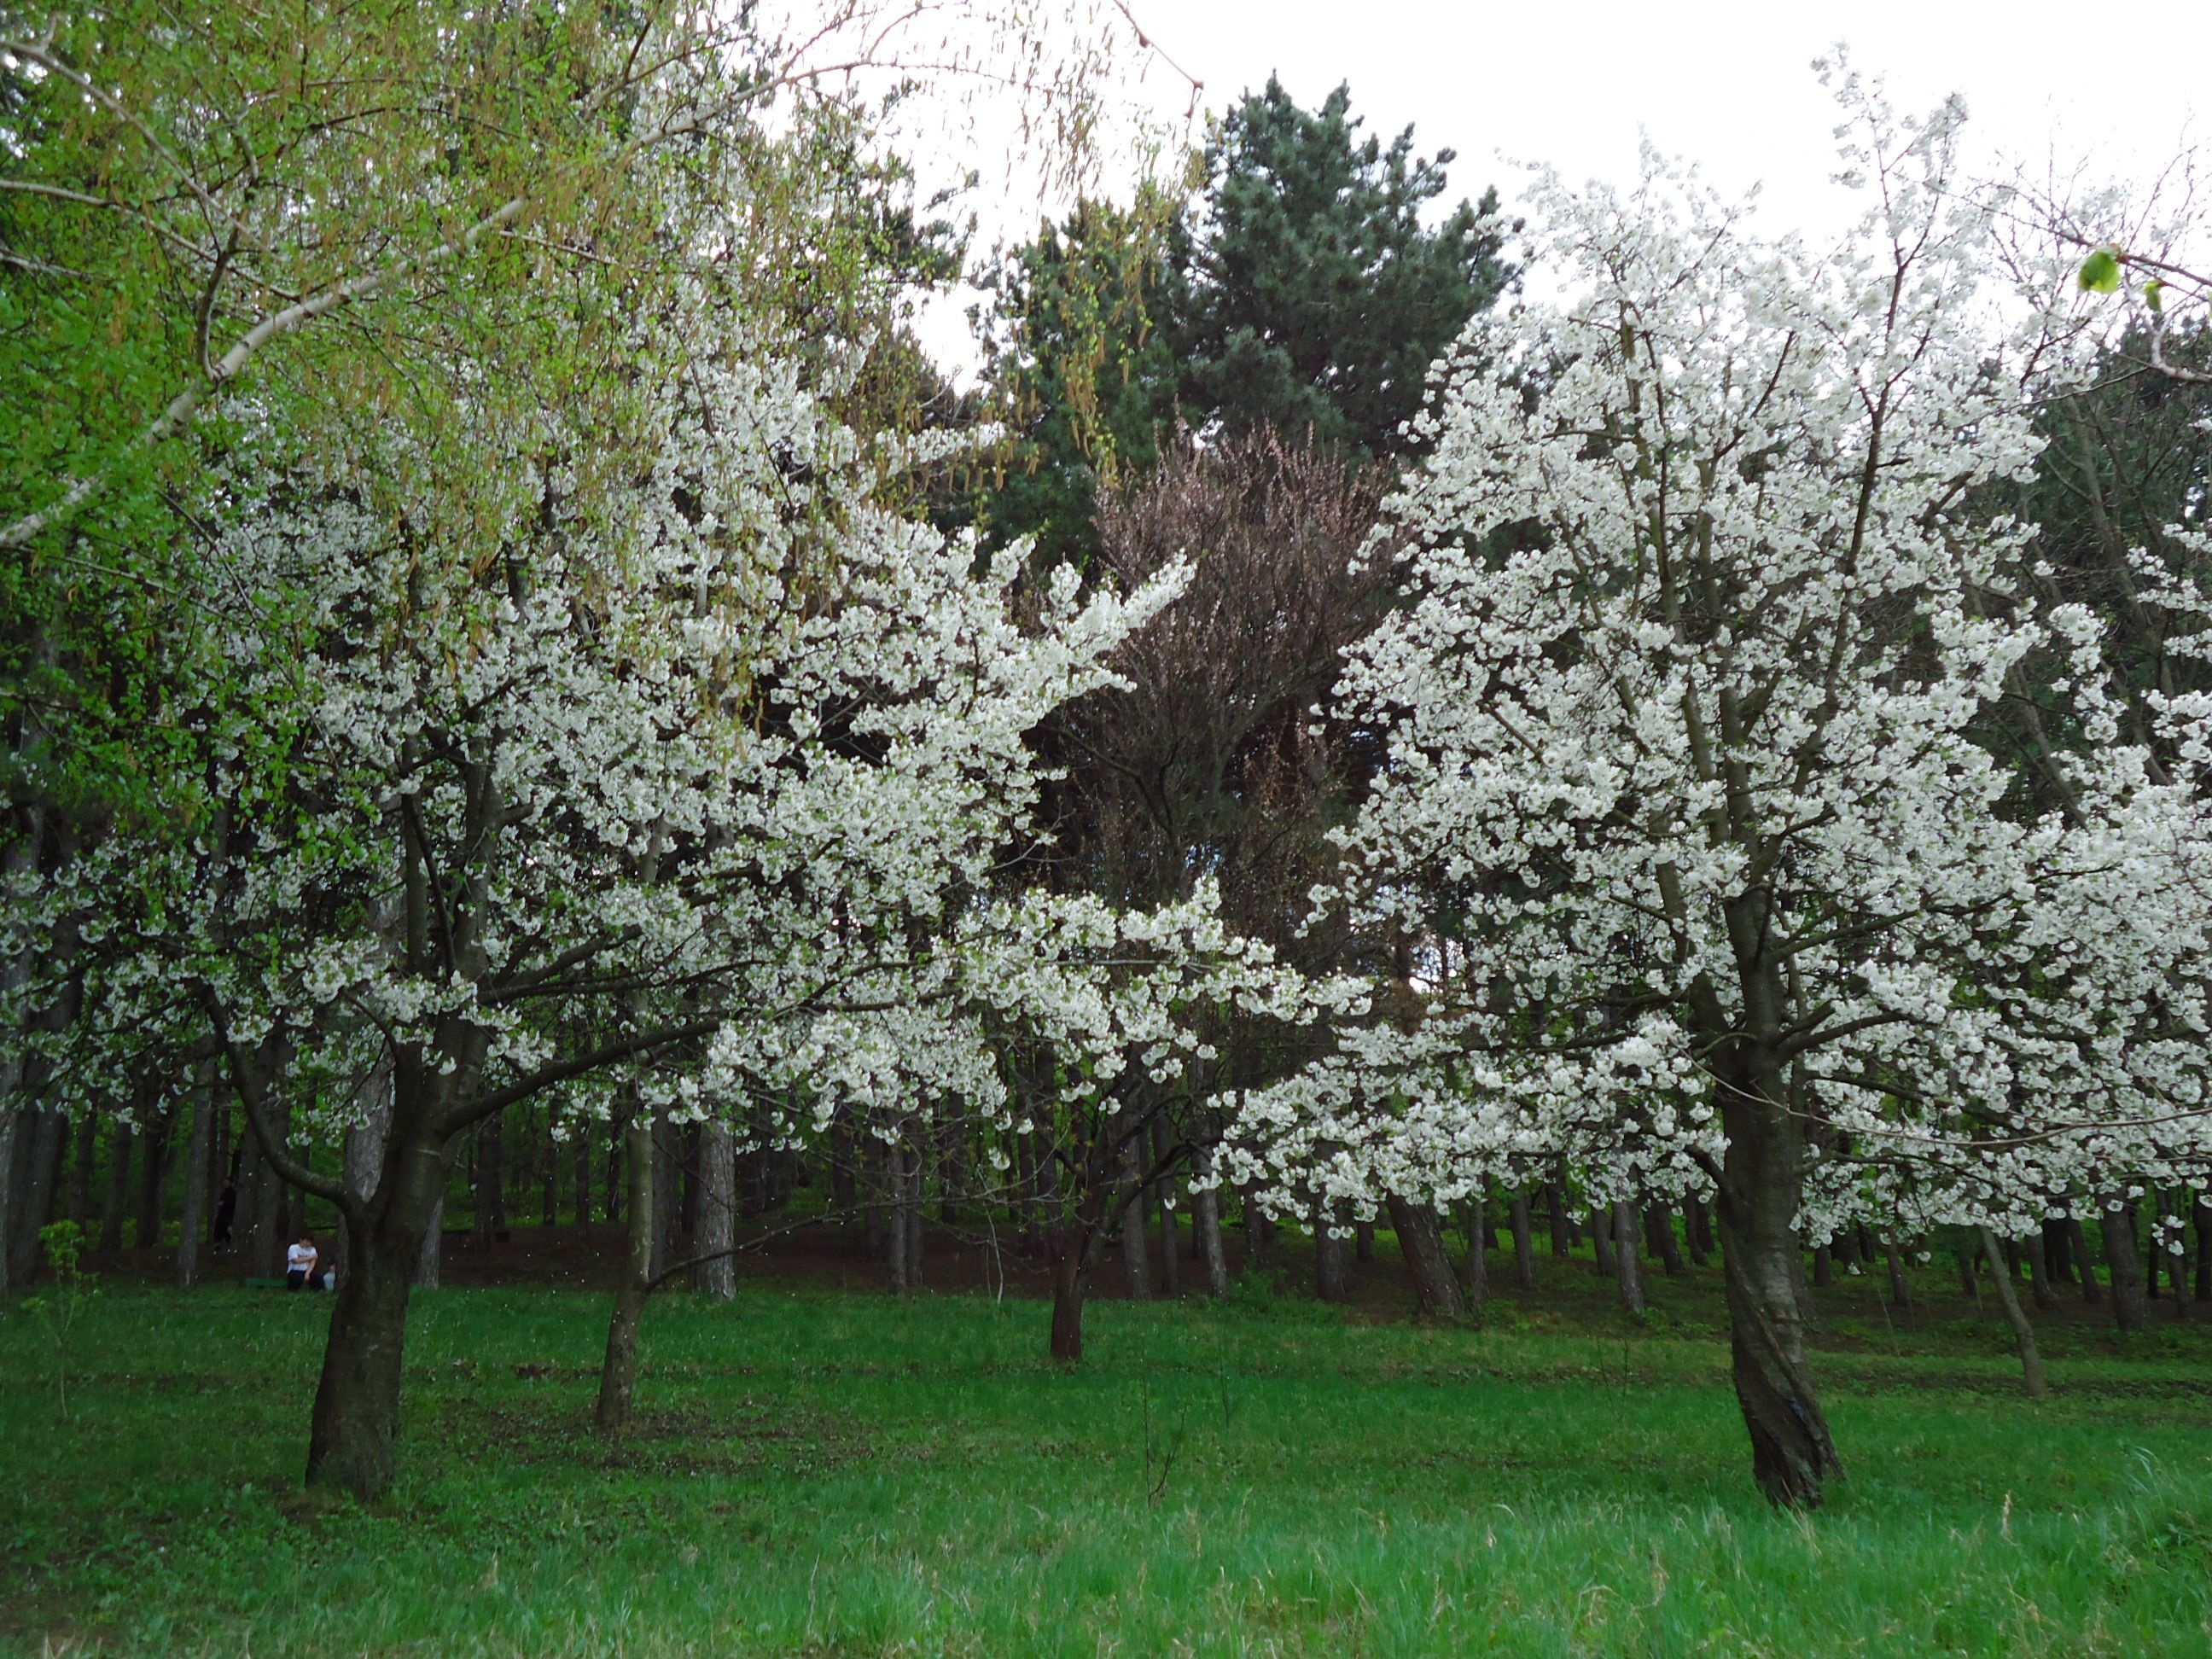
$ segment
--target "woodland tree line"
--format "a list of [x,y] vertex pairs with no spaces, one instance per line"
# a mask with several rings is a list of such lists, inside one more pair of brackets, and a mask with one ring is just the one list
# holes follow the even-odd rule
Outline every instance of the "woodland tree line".
[[[526,1227],[582,1227],[620,1267],[599,1420],[626,1422],[650,1292],[736,1293],[736,1255],[786,1226],[832,1227],[899,1292],[930,1284],[929,1234],[973,1237],[1051,1276],[1050,1352],[1075,1362],[1094,1273],[1135,1296],[1224,1296],[1302,1232],[1324,1300],[1387,1232],[1419,1312],[1451,1318],[1580,1246],[1638,1313],[1645,1273],[1723,1271],[1756,1474],[1777,1502],[1813,1504],[1838,1462],[1804,1359],[1808,1285],[1864,1272],[1909,1302],[1911,1262],[1940,1251],[1997,1290],[2034,1376],[2032,1304],[2106,1301],[2120,1329],[2212,1297],[2202,1049],[2212,849],[2203,817],[2205,498],[2212,431],[2202,296],[2174,239],[2107,241],[2124,204],[1976,185],[1960,170],[1957,108],[1901,120],[1841,64],[1829,71],[1873,204],[1855,240],[1816,257],[1654,162],[1627,193],[1539,179],[1525,224],[1486,194],[1443,212],[1450,156],[1366,134],[1342,88],[1308,111],[1271,81],[1214,123],[1182,179],[1090,195],[1013,248],[972,248],[830,65],[858,9],[791,38],[649,8],[490,8],[267,38],[246,17],[161,34],[112,15],[1,42],[6,126],[8,837],[5,1280],[27,1283],[57,1218],[104,1249],[171,1248],[189,1289],[221,1224],[261,1279],[304,1225],[333,1233],[340,1285],[311,1439],[309,1478],[374,1494],[392,1482],[406,1304],[442,1260]],[[981,381],[954,391],[905,331],[914,293],[978,268]],[[1025,88],[1048,111],[1096,95],[1100,60],[1077,50]]]

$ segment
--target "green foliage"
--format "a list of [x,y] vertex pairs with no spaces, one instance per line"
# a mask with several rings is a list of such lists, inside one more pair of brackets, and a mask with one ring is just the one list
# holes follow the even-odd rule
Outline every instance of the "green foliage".
[[1100,495],[1154,468],[1176,424],[1238,434],[1270,429],[1355,460],[1405,453],[1400,426],[1419,410],[1429,368],[1476,312],[1492,303],[1510,283],[1493,191],[1425,227],[1421,215],[1443,192],[1452,151],[1416,156],[1410,127],[1386,147],[1362,131],[1341,85],[1313,112],[1300,110],[1274,80],[1230,111],[1191,172],[1188,200],[1155,183],[1127,210],[1089,201],[987,271],[986,378],[994,412],[1014,435],[1007,461],[980,493],[979,516],[995,539],[1035,535],[1042,562],[1089,562],[1099,550],[1094,515]]
[[1248,94],[1225,117],[1206,153],[1207,182],[1178,300],[1175,343],[1185,402],[1234,432],[1268,428],[1339,448],[1349,458],[1386,456],[1403,450],[1399,427],[1419,409],[1429,367],[1476,312],[1492,304],[1512,276],[1503,258],[1495,191],[1459,205],[1433,228],[1421,224],[1422,211],[1444,192],[1451,150],[1416,156],[1410,126],[1384,147],[1350,112],[1348,86],[1339,85],[1315,112],[1300,110],[1273,76],[1261,94]]
[[1086,567],[1099,550],[1095,517],[1099,494],[1153,466],[1175,414],[1176,365],[1170,341],[1161,329],[1161,308],[1174,278],[1175,204],[1164,192],[1148,189],[1131,210],[1085,202],[1060,226],[1044,225],[1036,241],[1018,249],[984,278],[994,295],[997,330],[987,340],[988,374],[1014,442],[983,494],[982,526],[1000,540],[1026,533],[1036,538],[1039,562],[1047,566],[1070,561]]
[[82,1269],[82,1231],[77,1223],[64,1219],[40,1228],[38,1237],[44,1256],[54,1276],[51,1294],[26,1297],[21,1305],[44,1328],[53,1350],[58,1408],[64,1420],[69,1418],[68,1362],[70,1334],[87,1306],[100,1296],[95,1275]]
[[2083,260],[2078,274],[2079,287],[2085,291],[2107,295],[2118,292],[2121,285],[2121,266],[2117,250],[2100,247]]
[[507,1653],[1337,1653],[2128,1655],[2199,1651],[2212,1598],[2203,1550],[2212,1498],[2203,1431],[2206,1331],[2178,1325],[2123,1360],[2098,1332],[2053,1332],[2054,1398],[2039,1409],[2021,1400],[1995,1316],[1954,1328],[1917,1314],[1897,1358],[1855,1306],[1828,1300],[1822,1383],[1855,1460],[1826,1510],[1802,1518],[1772,1513],[1744,1479],[1716,1285],[1682,1303],[1686,1337],[1635,1334],[1609,1315],[1585,1259],[1570,1270],[1593,1312],[1565,1318],[1569,1279],[1545,1288],[1545,1324],[1507,1331],[1219,1316],[1200,1306],[1098,1304],[1085,1366],[1067,1373],[1043,1358],[1042,1306],[939,1296],[907,1303],[749,1287],[727,1308],[676,1297],[647,1316],[638,1432],[611,1448],[588,1426],[606,1305],[581,1292],[445,1291],[413,1322],[403,1484],[389,1509],[329,1508],[299,1493],[300,1446],[326,1308],[268,1294],[144,1295],[88,1332],[90,1411],[59,1434],[21,1385],[40,1358],[19,1328],[0,1324],[0,1435],[11,1451],[0,1503],[0,1650],[37,1653],[46,1636],[111,1654]]

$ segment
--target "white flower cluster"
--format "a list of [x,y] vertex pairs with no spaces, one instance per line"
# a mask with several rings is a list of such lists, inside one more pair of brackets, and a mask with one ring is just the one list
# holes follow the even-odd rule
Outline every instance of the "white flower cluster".
[[[1365,1213],[1389,1191],[1447,1204],[1493,1179],[1518,1182],[1565,1163],[1594,1199],[1704,1189],[1725,1158],[1730,1104],[1754,1097],[1800,1124],[1813,1162],[1801,1227],[1814,1241],[1853,1216],[2022,1224],[2117,1185],[2202,1172],[2212,1158],[2204,976],[2212,938],[2212,842],[2203,804],[2211,705],[2175,697],[2157,707],[2172,767],[2124,742],[2094,617],[2039,600],[2031,532],[1987,504],[2033,465],[2033,398],[2051,389],[2053,329],[1990,298],[1990,225],[1953,178],[1956,110],[1903,123],[1854,85],[1848,161],[1875,200],[1852,238],[1829,253],[1753,234],[1748,217],[1650,156],[1632,192],[1537,181],[1532,264],[1573,280],[1570,300],[1478,317],[1446,363],[1423,426],[1432,455],[1394,505],[1394,534],[1414,548],[1404,602],[1353,654],[1340,690],[1343,714],[1388,733],[1388,762],[1344,844],[1347,877],[1316,896],[1376,932],[1419,940],[1399,1018],[1350,1030],[1305,1073],[1237,1101],[1239,1178],[1318,1187]],[[1998,740],[2038,710],[2025,761]],[[2162,602],[2197,614],[2204,595],[2168,582]]]
[[84,985],[80,1018],[46,1040],[78,1105],[107,1106],[135,1069],[177,1066],[210,1031],[267,1070],[299,1133],[327,1139],[373,1108],[369,1079],[390,1078],[399,1112],[438,1140],[498,1101],[550,1091],[574,1115],[730,1113],[750,1133],[787,1141],[822,1131],[841,1109],[882,1132],[941,1103],[1005,1122],[998,1043],[1010,1032],[1050,1045],[1097,1087],[1132,1063],[1161,1073],[1198,1046],[1192,1012],[1231,1001],[1308,1018],[1300,984],[1219,924],[1212,895],[1150,915],[1021,890],[1008,871],[1030,845],[1041,775],[1025,734],[1058,703],[1111,682],[1110,654],[1179,591],[1180,567],[1132,594],[1085,594],[1063,570],[1026,623],[1011,599],[1022,550],[994,560],[881,504],[885,471],[927,459],[926,445],[861,440],[828,413],[836,376],[738,320],[727,296],[701,280],[663,294],[623,354],[640,369],[630,475],[581,488],[605,434],[550,407],[526,429],[471,434],[471,465],[495,465],[468,532],[379,503],[440,458],[392,433],[310,458],[267,433],[242,451],[272,487],[238,487],[212,559],[202,676],[207,811],[191,835],[116,832],[50,881],[9,890],[8,924],[47,975],[17,1000],[30,1007],[64,975]]

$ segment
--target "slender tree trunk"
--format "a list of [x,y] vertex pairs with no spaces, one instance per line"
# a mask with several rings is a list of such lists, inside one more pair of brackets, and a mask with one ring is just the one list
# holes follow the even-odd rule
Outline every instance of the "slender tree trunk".
[[2086,1232],[2079,1216],[2069,1217],[2067,1223],[2069,1252],[2076,1265],[2084,1304],[2095,1306],[2100,1302],[2102,1293],[2095,1269],[2094,1259],[2087,1248]]
[[919,1127],[915,1125],[902,1153],[903,1183],[900,1201],[895,1212],[895,1221],[900,1231],[903,1276],[907,1288],[918,1291],[922,1285],[925,1193],[925,1165]]
[[1892,1302],[1900,1308],[1911,1308],[1911,1303],[1909,1283],[1899,1248],[1893,1234],[1883,1233],[1881,1239],[1889,1279]]
[[1548,1218],[1550,1248],[1553,1255],[1564,1257],[1570,1255],[1574,1243],[1572,1228],[1565,1204],[1563,1182],[1556,1177],[1545,1183]]
[[638,1367],[638,1337],[642,1312],[653,1283],[660,1243],[655,1212],[659,1161],[655,1156],[656,1126],[652,1117],[642,1115],[632,1120],[623,1136],[629,1177],[627,1255],[611,1319],[595,1414],[598,1428],[607,1434],[626,1432],[631,1420]]
[[1833,1284],[1832,1254],[1829,1246],[1823,1244],[1814,1249],[1812,1283],[1816,1288],[1829,1288]]
[[66,1148],[66,1118],[57,1109],[31,1109],[19,1113],[11,1219],[13,1228],[11,1284],[27,1284],[39,1269],[44,1251],[38,1233],[52,1220],[63,1157]]
[[1346,1298],[1346,1241],[1334,1236],[1333,1224],[1335,1219],[1328,1201],[1318,1193],[1315,1194],[1310,1216],[1315,1246],[1315,1295],[1322,1302],[1340,1302]]
[[215,1091],[211,1064],[202,1062],[197,1069],[190,1097],[192,1109],[181,1197],[180,1232],[176,1263],[176,1279],[179,1291],[191,1291],[198,1283],[199,1259],[205,1232],[210,1170],[215,1156]]
[[2004,1264],[1999,1242],[1991,1230],[1982,1226],[1978,1231],[1984,1258],[1988,1262],[2003,1315],[2014,1336],[2022,1368],[2024,1390],[2031,1398],[2046,1398],[2048,1389],[2033,1325],[2022,1310]]
[[1434,1211],[1393,1194],[1386,1196],[1388,1212],[1412,1280],[1419,1314],[1429,1318],[1454,1319],[1463,1317],[1468,1309],[1446,1254],[1440,1226]]
[[137,1137],[133,1125],[118,1121],[111,1135],[106,1182],[101,1212],[100,1249],[105,1252],[118,1251],[124,1247],[125,1212],[128,1200],[132,1157]]
[[2074,1273],[2070,1255],[2069,1231],[2064,1221],[2047,1219],[2041,1225],[2039,1236],[2040,1247],[2045,1257],[2048,1277],[2054,1284],[2073,1282]]
[[1680,1278],[1686,1276],[1687,1270],[1676,1235],[1672,1208],[1663,1204],[1654,1204],[1647,1207],[1645,1218],[1647,1232],[1667,1278]]
[[157,1107],[150,1105],[143,1137],[134,1229],[135,1245],[141,1250],[158,1248],[161,1241],[164,1188],[173,1152],[173,1132],[177,1117],[176,1103],[165,1101]]
[[2106,1206],[2102,1219],[2106,1257],[2112,1288],[2116,1328],[2124,1332],[2139,1331],[2146,1326],[2148,1311],[2142,1256],[2136,1237],[2135,1207],[2131,1200]]
[[442,1164],[440,1183],[429,1212],[429,1216],[418,1245],[413,1275],[413,1288],[422,1291],[436,1291],[442,1286],[442,1251],[446,1198]]
[[649,1153],[650,1196],[654,1224],[651,1277],[659,1277],[676,1259],[678,1224],[680,1218],[680,1176],[677,1127],[662,1110],[656,1110],[652,1118],[652,1136]]
[[2194,1300],[2199,1304],[2212,1303],[2212,1205],[2199,1193],[2193,1204],[2192,1217],[2196,1235]]
[[1710,1204],[1701,1197],[1692,1194],[1685,1200],[1686,1228],[1692,1261],[1698,1267],[1706,1266],[1716,1248],[1712,1231]]
[[13,1225],[18,1127],[23,1114],[15,1103],[20,1080],[20,1060],[11,1055],[0,1060],[0,1298],[8,1296],[15,1285],[13,1270]]
[[1488,1293],[1488,1250],[1492,1234],[1486,1214],[1486,1204],[1480,1192],[1467,1202],[1464,1216],[1468,1246],[1464,1288],[1466,1303],[1470,1309],[1480,1310],[1486,1304]]
[[1613,1239],[1613,1229],[1610,1212],[1593,1209],[1591,1231],[1595,1270],[1600,1277],[1617,1279],[1619,1275]]
[[1624,1306],[1632,1315],[1640,1316],[1647,1310],[1640,1256],[1638,1207],[1628,1200],[1620,1200],[1613,1204],[1612,1212],[1619,1288]]
[[1510,1231],[1514,1240],[1516,1279],[1517,1288],[1525,1293],[1535,1289],[1535,1274],[1529,1201],[1525,1189],[1515,1191],[1510,1200],[1509,1214]]
[[1145,1227],[1145,1190],[1138,1184],[1140,1177],[1139,1158],[1133,1141],[1122,1146],[1123,1185],[1127,1195],[1121,1212],[1122,1248],[1127,1293],[1134,1300],[1150,1300],[1152,1294]]
[[2021,1252],[2026,1256],[2034,1305],[2039,1310],[2049,1310],[2057,1304],[2051,1282],[2042,1236],[2039,1231],[2026,1240]]
[[719,1120],[711,1120],[702,1125],[700,1191],[696,1250],[703,1259],[694,1270],[694,1287],[715,1301],[732,1301],[737,1290],[733,1255],[736,1197],[734,1146],[729,1126]]
[[98,1160],[98,1115],[88,1110],[82,1112],[75,1122],[69,1184],[67,1218],[82,1229],[88,1229],[92,1218],[92,1187]]
[[550,1228],[558,1225],[560,1210],[558,1188],[561,1145],[555,1134],[554,1111],[549,1104],[544,1114],[544,1135],[539,1146],[544,1160],[541,1225]]
[[1212,1155],[1211,1150],[1202,1148],[1194,1153],[1194,1171],[1200,1183],[1194,1195],[1194,1232],[1200,1255],[1205,1267],[1208,1293],[1217,1301],[1227,1298],[1230,1281],[1220,1222],[1219,1192],[1212,1179]]
[[572,1185],[574,1198],[574,1222],[580,1233],[588,1236],[592,1219],[592,1120],[580,1117],[572,1126]]
[[[274,1279],[281,1276],[288,1238],[285,1220],[287,1188],[256,1139],[255,1166],[257,1178],[253,1218],[254,1235],[251,1258],[252,1273],[256,1278]],[[277,1133],[288,1141],[290,1114],[288,1097],[280,1097],[275,1107],[278,1115]]]
[[[1161,1258],[1161,1291],[1168,1299],[1180,1299],[1182,1294],[1176,1212],[1174,1205],[1175,1184],[1172,1176],[1163,1176],[1157,1184],[1159,1231],[1158,1243]],[[1176,1138],[1164,1114],[1155,1121],[1152,1140],[1155,1161],[1164,1168]]]
[[1071,1216],[1057,1221],[1048,1230],[1054,1256],[1054,1300],[1048,1348],[1053,1360],[1071,1365],[1081,1360],[1084,1340],[1084,1314],[1091,1272],[1103,1249],[1107,1231],[1104,1223],[1120,1196],[1119,1188],[1093,1160],[1085,1165],[1085,1182]]
[[1803,1142],[1801,1122],[1786,1109],[1788,1092],[1778,1066],[1753,1064],[1725,1079],[1720,1103],[1727,1143],[1716,1208],[1730,1322],[1732,1370],[1737,1395],[1752,1443],[1754,1478],[1771,1503],[1806,1509],[1819,1505],[1826,1480],[1843,1469],[1820,1408],[1808,1363],[1799,1292],[1800,1243],[1795,1227],[1802,1190]]
[[1260,1203],[1257,1185],[1248,1187],[1242,1194],[1242,1212],[1246,1237],[1246,1269],[1267,1271],[1277,1265],[1279,1226]]

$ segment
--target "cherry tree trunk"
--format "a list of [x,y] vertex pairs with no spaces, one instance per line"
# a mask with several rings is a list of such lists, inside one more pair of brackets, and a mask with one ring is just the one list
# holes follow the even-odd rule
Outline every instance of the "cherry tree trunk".
[[1641,1316],[1647,1310],[1640,1256],[1639,1224],[1638,1206],[1624,1199],[1613,1204],[1611,1216],[1615,1249],[1617,1282],[1623,1305],[1631,1315]]
[[1387,1197],[1388,1211],[1413,1283],[1419,1313],[1434,1318],[1459,1318],[1467,1311],[1459,1285],[1451,1269],[1434,1212],[1394,1194]]
[[1510,1200],[1509,1212],[1510,1231],[1514,1241],[1516,1280],[1518,1289],[1525,1292],[1535,1289],[1535,1276],[1529,1200],[1524,1189],[1515,1193]]
[[2148,1316],[2144,1261],[2137,1243],[2134,1203],[2128,1201],[2106,1206],[2102,1218],[2103,1241],[2111,1283],[2116,1327],[2123,1332],[2143,1329]]
[[426,1239],[441,1206],[447,1172],[446,1149],[426,1139],[395,1143],[376,1200],[368,1207],[337,1291],[311,1421],[307,1484],[342,1489],[368,1502],[388,1493],[396,1474],[406,1315]]
[[2003,1315],[2013,1333],[2022,1366],[2024,1391],[2032,1398],[2045,1398],[2049,1391],[2032,1322],[2022,1310],[2003,1259],[2002,1248],[1992,1230],[1985,1226],[1978,1229],[1983,1254],[1989,1266]]
[[1479,1194],[1468,1201],[1464,1213],[1468,1246],[1464,1293],[1466,1301],[1470,1309],[1480,1310],[1488,1299],[1488,1272],[1487,1252],[1491,1240],[1484,1198]]
[[618,1434],[627,1430],[631,1417],[637,1373],[638,1337],[643,1309],[653,1282],[657,1245],[654,1125],[649,1121],[631,1122],[624,1136],[629,1188],[627,1196],[628,1256],[611,1315],[595,1414],[600,1431]]
[[1194,1231],[1195,1242],[1206,1270],[1208,1293],[1217,1300],[1226,1298],[1231,1286],[1220,1222],[1219,1189],[1212,1182],[1212,1152],[1202,1149],[1194,1154],[1194,1170],[1203,1183],[1194,1194]]
[[733,1137],[726,1123],[712,1120],[702,1125],[700,1187],[695,1250],[702,1258],[693,1270],[694,1288],[717,1301],[732,1301],[737,1291],[733,1255],[736,1185]]
[[1127,1198],[1121,1211],[1123,1252],[1127,1294],[1134,1300],[1150,1300],[1152,1290],[1146,1243],[1146,1194],[1139,1184],[1141,1160],[1133,1142],[1123,1148],[1124,1187]]
[[1716,1206],[1730,1326],[1733,1381],[1752,1444],[1753,1475],[1770,1501],[1781,1507],[1813,1508],[1821,1503],[1825,1480],[1843,1472],[1808,1370],[1799,1291],[1800,1249],[1795,1224],[1802,1194],[1803,1146],[1801,1126],[1781,1103],[1788,1098],[1778,1075],[1759,1079],[1754,1073],[1738,1079],[1721,1094],[1728,1142]]
[[176,1264],[176,1279],[179,1290],[191,1291],[198,1282],[199,1258],[205,1228],[209,1176],[215,1155],[215,1103],[210,1066],[204,1063],[198,1067],[191,1096],[191,1113],[181,1200],[180,1232]]
[[1654,1204],[1647,1208],[1645,1217],[1647,1234],[1667,1276],[1673,1279],[1686,1276],[1687,1270],[1675,1231],[1672,1207],[1663,1204]]
[[124,1247],[125,1213],[128,1200],[132,1156],[137,1136],[133,1125],[118,1122],[111,1133],[107,1181],[101,1210],[100,1248],[103,1252],[118,1251]]

